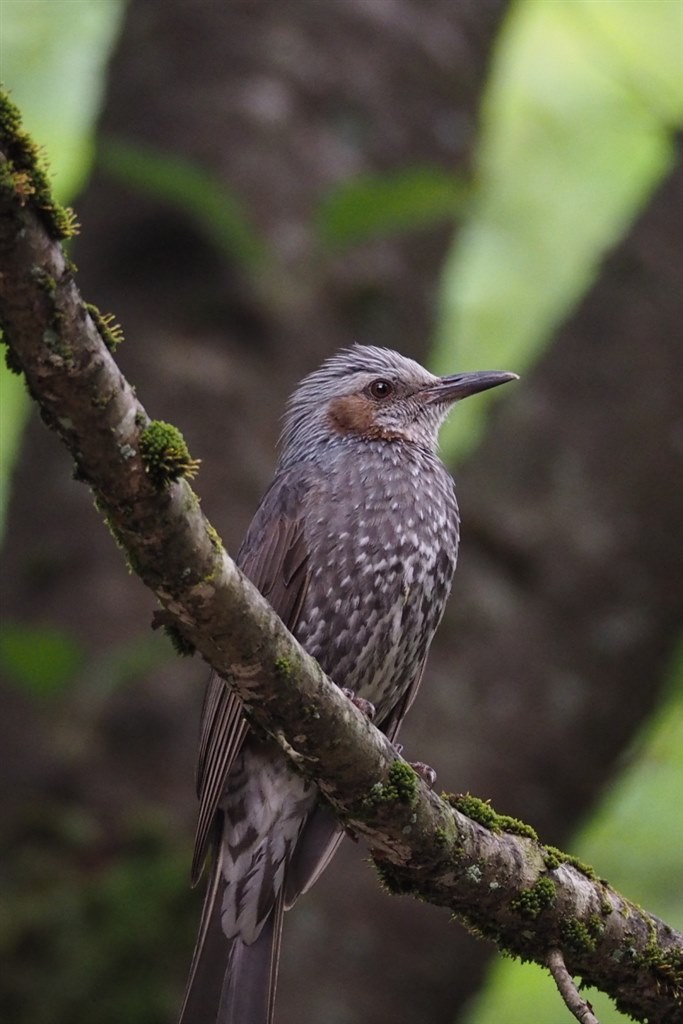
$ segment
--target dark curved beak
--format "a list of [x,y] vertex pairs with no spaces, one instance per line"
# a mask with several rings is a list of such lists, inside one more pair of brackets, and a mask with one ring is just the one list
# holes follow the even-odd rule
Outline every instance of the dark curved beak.
[[450,404],[470,396],[498,386],[509,381],[520,379],[517,374],[510,372],[488,371],[478,371],[442,377],[437,383],[425,389],[422,393],[425,401],[432,403]]

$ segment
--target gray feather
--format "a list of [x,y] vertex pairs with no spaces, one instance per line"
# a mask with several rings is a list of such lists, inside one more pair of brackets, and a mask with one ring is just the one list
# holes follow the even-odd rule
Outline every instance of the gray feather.
[[[437,456],[438,429],[457,400],[513,378],[511,374],[485,373],[438,378],[413,361],[389,350],[356,345],[337,354],[302,382],[289,403],[278,470],[255,515],[237,557],[237,563],[308,652],[336,683],[375,705],[377,725],[393,740],[416,694],[432,638],[442,615],[456,565],[460,523],[453,481]],[[270,1024],[283,912],[320,877],[344,834],[330,808],[319,802],[316,787],[297,773],[276,744],[247,728],[239,701],[221,679],[211,679],[203,711],[197,780],[200,807],[193,871],[196,880],[212,842],[216,852],[180,1024]]]

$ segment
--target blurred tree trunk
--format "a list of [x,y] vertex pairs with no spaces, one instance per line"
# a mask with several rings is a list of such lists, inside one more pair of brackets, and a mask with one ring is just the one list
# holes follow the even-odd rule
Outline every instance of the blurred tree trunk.
[[[351,339],[387,345],[426,358],[437,282],[451,232],[439,230],[365,244],[342,256],[320,258],[310,222],[317,201],[332,185],[361,173],[429,164],[466,171],[476,140],[478,102],[505,4],[501,2],[362,2],[196,5],[133,0],[115,60],[99,134],[182,154],[219,177],[241,198],[278,262],[277,288],[220,253],[185,213],[126,188],[100,169],[77,207],[85,230],[75,253],[86,298],[116,311],[128,334],[120,361],[152,415],[177,422],[203,464],[197,484],[206,511],[233,552],[272,472],[279,414],[297,378]],[[402,737],[409,753],[434,763],[446,788],[470,790],[531,821],[548,841],[563,842],[596,797],[641,720],[655,704],[681,610],[681,499],[671,481],[680,479],[683,358],[675,337],[681,321],[681,173],[680,168],[607,266],[598,285],[534,371],[500,409],[482,448],[459,475],[465,541],[454,596],[418,703]],[[287,921],[278,1020],[450,1021],[481,978],[489,952],[429,907],[386,897],[352,843]],[[133,806],[156,800],[174,808],[189,837],[194,813],[193,759],[203,666],[172,661],[103,696],[95,667],[76,692],[48,715],[8,689],[2,739],[13,785],[14,818],[29,792],[97,808],[115,837]],[[54,440],[36,422],[29,431],[10,514],[2,607],[21,620],[55,623],[78,632],[96,667],[111,649],[142,634],[151,614],[151,601],[122,570],[121,559]],[[21,737],[35,736],[30,759]]]
[[[271,475],[283,402],[299,377],[332,351],[356,338],[427,357],[438,275],[453,232],[447,228],[365,244],[343,255],[320,257],[311,221],[316,205],[332,186],[360,174],[429,165],[466,173],[476,141],[478,103],[505,5],[503,0],[454,4],[447,0],[313,2],[192,5],[182,1],[133,0],[113,63],[99,135],[182,155],[219,178],[241,199],[277,262],[277,276],[264,281],[221,253],[186,213],[127,187],[99,169],[77,206],[84,229],[74,254],[86,298],[116,312],[129,339],[120,350],[120,363],[152,415],[177,422],[203,461],[198,486],[206,510],[233,552]],[[7,542],[5,607],[21,621],[56,623],[79,634],[92,659],[77,691],[47,715],[10,691],[6,721],[8,758],[17,810],[30,790],[62,804],[86,805],[105,818],[114,843],[134,807],[156,800],[174,807],[190,839],[196,809],[192,784],[198,706],[205,672],[200,664],[172,661],[102,696],[99,660],[147,631],[152,602],[128,576],[83,487],[72,484],[66,457],[36,421],[29,430],[12,505]],[[321,902],[304,904],[284,971],[279,1020],[357,1018],[360,1004],[365,1021],[414,1020],[423,1016],[425,995],[443,983],[448,957],[419,956],[419,977],[411,977],[411,909],[393,907],[363,866],[364,898],[347,896],[357,883],[358,866],[351,864]],[[382,913],[403,909],[392,935],[381,922]],[[457,991],[445,985],[446,1007],[455,1005]],[[21,738],[36,736],[30,761]]]

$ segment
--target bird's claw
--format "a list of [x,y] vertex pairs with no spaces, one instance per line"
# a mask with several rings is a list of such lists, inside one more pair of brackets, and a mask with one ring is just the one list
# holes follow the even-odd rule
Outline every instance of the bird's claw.
[[361,713],[371,721],[375,718],[376,711],[375,705],[369,701],[356,695],[352,690],[343,687],[342,691],[344,694],[354,705]]
[[430,789],[434,786],[437,776],[435,769],[427,764],[417,761],[419,762],[409,762],[414,771],[418,774]]

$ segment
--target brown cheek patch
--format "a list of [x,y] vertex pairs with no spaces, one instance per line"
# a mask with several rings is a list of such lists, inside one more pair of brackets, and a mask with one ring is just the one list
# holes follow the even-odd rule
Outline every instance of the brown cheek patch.
[[350,433],[361,434],[368,434],[376,426],[374,422],[374,411],[368,399],[359,395],[354,395],[337,398],[330,403],[328,415],[332,428],[339,433],[344,434]]
[[332,401],[329,406],[328,415],[329,422],[333,430],[343,435],[353,434],[372,439],[397,440],[402,439],[403,435],[382,427],[376,423],[374,405],[370,400],[361,395],[352,395],[338,398]]

